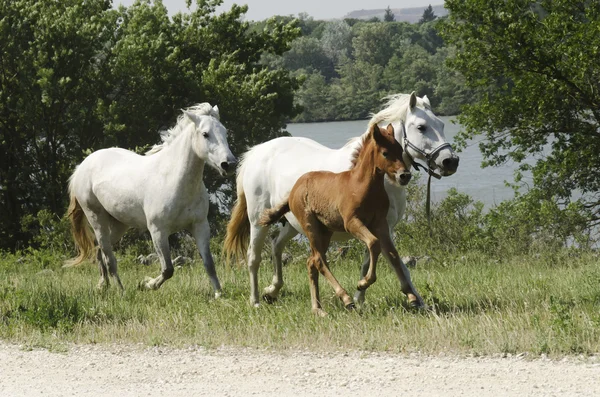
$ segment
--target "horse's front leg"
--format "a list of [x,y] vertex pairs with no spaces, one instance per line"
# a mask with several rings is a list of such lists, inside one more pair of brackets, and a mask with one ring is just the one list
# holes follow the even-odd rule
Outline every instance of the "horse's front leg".
[[192,228],[192,233],[194,237],[203,261],[204,267],[207,273],[215,293],[215,298],[219,298],[221,296],[222,292],[220,283],[216,273],[214,262],[210,249],[210,230],[208,220],[203,220],[205,221],[194,224]]
[[364,291],[376,281],[376,265],[378,257],[381,252],[380,244],[378,239],[364,224],[361,220],[355,217],[348,221],[345,225],[347,231],[366,244],[369,252],[369,266],[365,275],[363,270],[364,277],[358,282],[357,289],[360,291]]
[[[370,252],[367,247],[364,252],[363,262],[361,265],[361,278],[365,278],[367,274],[370,267],[371,259]],[[357,304],[363,304],[365,300],[365,296],[366,292],[365,290],[357,290],[354,295],[354,302]]]
[[155,278],[147,277],[141,282],[140,287],[151,290],[156,290],[167,280],[173,276],[174,270],[171,259],[167,233],[162,231],[154,225],[149,225],[148,229],[149,229],[153,243],[161,264],[161,274]]
[[405,265],[400,259],[397,251],[394,246],[390,236],[389,229],[386,232],[381,234],[380,237],[381,245],[383,254],[394,270],[401,284],[401,288],[404,294],[406,295],[410,305],[419,308],[425,307],[423,300],[417,291],[412,282],[409,271]]

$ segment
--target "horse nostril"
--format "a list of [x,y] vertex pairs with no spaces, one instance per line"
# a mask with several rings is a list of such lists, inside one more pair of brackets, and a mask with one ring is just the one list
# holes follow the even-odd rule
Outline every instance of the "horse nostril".
[[405,184],[409,182],[412,176],[413,175],[409,172],[407,171],[402,173],[401,173],[399,177],[402,184]]
[[227,162],[223,162],[220,164],[222,169],[226,171],[227,171],[229,167],[229,163]]
[[456,171],[458,167],[459,161],[459,157],[451,157],[444,159],[442,162],[443,167],[448,170]]

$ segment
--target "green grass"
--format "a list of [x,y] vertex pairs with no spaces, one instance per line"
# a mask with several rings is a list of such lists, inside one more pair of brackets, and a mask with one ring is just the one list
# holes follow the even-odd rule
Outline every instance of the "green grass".
[[[0,339],[27,345],[59,348],[68,343],[134,343],[177,346],[199,345],[209,347],[224,345],[282,349],[301,349],[333,351],[349,349],[402,352],[491,354],[525,352],[550,355],[591,354],[600,352],[600,261],[594,253],[572,253],[567,250],[545,255],[494,259],[476,254],[435,260],[411,270],[414,283],[430,307],[431,311],[414,311],[408,308],[396,278],[385,262],[380,260],[377,282],[368,290],[366,305],[355,312],[347,312],[324,279],[320,279],[322,304],[330,316],[320,319],[311,313],[304,249],[297,247],[293,262],[284,267],[285,285],[279,300],[273,305],[263,304],[259,309],[250,306],[247,269],[218,264],[218,273],[226,295],[216,301],[201,263],[181,269],[159,291],[139,291],[136,286],[146,275],[157,276],[158,264],[147,267],[136,263],[133,255],[119,255],[119,272],[126,289],[122,296],[113,285],[106,291],[97,291],[98,271],[95,265],[89,264],[70,269],[60,268],[65,256],[45,251],[30,251],[26,254],[0,254]],[[358,280],[359,260],[353,250],[350,256],[331,263],[332,271],[351,295]],[[260,289],[268,285],[272,277],[270,260],[264,260],[260,272]]]

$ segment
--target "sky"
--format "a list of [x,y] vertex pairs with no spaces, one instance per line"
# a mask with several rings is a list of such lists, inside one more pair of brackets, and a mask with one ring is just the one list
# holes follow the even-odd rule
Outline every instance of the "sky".
[[[388,6],[393,9],[398,8],[425,7],[429,5],[436,5],[443,4],[443,0],[225,0],[222,5],[218,10],[222,11],[230,9],[232,4],[248,4],[249,9],[246,15],[246,20],[262,20],[274,15],[296,15],[302,12],[306,12],[315,19],[327,19],[342,18],[348,13],[352,11],[364,9],[386,9]],[[162,0],[171,15],[181,11],[186,11],[185,0]],[[113,0],[115,7],[120,3],[126,6],[131,5],[135,0]]]

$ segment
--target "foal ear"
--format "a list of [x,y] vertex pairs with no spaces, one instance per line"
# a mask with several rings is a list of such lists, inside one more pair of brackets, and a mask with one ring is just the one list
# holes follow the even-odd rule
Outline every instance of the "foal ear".
[[381,144],[385,141],[384,132],[379,127],[375,122],[371,127],[370,134],[369,134],[377,143]]
[[393,125],[390,123],[389,123],[386,129],[390,137],[395,139],[395,133]]

